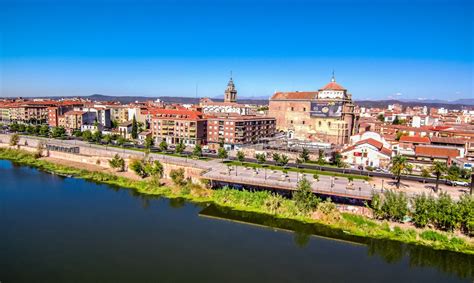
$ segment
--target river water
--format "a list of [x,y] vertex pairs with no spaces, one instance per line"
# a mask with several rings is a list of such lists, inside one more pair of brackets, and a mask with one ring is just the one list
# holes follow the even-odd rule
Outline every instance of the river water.
[[178,200],[171,200],[142,196],[127,190],[77,179],[60,177],[0,160],[0,282],[264,282],[473,282],[474,257],[388,241],[362,239],[322,227],[303,225],[288,221],[275,220],[268,217],[236,212],[214,206],[198,205]]

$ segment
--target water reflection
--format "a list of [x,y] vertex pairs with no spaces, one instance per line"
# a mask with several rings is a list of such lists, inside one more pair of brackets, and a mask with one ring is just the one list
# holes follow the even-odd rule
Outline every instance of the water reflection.
[[462,278],[474,278],[474,256],[467,255],[453,252],[436,250],[418,245],[406,244],[397,241],[365,238],[346,234],[342,230],[329,228],[323,225],[311,224],[305,224],[297,221],[275,218],[264,214],[260,214],[237,211],[228,208],[215,205],[210,205],[201,211],[199,215],[253,224],[261,225],[280,229],[289,230],[294,232],[294,242],[296,246],[303,248],[307,246],[310,240],[311,235],[326,237],[367,245],[367,255],[381,257],[386,263],[397,263],[408,257],[410,267],[433,267],[444,272],[454,274]]

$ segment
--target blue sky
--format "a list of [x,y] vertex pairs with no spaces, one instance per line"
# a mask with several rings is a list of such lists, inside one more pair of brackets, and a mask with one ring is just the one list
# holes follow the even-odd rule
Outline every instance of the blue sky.
[[213,97],[222,95],[232,69],[240,97],[268,97],[275,91],[316,90],[329,81],[333,68],[337,80],[351,92],[356,99],[417,98],[442,99],[473,98],[473,24],[473,3],[468,0],[375,0],[353,1],[346,0],[324,1],[252,1],[248,0],[192,1],[49,0],[0,0],[0,96],[86,95],[100,93],[109,95],[194,96],[198,84],[198,95]]

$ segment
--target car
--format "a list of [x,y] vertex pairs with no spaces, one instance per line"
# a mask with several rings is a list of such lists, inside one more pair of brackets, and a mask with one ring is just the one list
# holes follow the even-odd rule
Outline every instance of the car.
[[447,183],[446,184],[453,186],[465,186],[465,187],[469,186],[469,183],[464,181],[454,181],[449,180],[445,182]]

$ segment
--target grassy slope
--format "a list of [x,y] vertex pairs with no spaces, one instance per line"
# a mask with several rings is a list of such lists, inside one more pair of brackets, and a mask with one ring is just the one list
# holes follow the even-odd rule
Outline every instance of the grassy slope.
[[232,190],[228,189],[213,191],[196,186],[192,186],[186,190],[163,186],[157,186],[145,180],[137,181],[107,173],[87,171],[56,164],[36,158],[30,153],[20,150],[0,149],[0,159],[5,159],[13,161],[19,164],[31,166],[47,172],[64,175],[68,175],[93,181],[133,189],[140,193],[150,195],[159,195],[169,198],[182,198],[194,202],[207,202],[241,211],[255,212],[267,214],[277,218],[297,220],[306,223],[320,223],[336,229],[341,229],[352,235],[375,238],[396,240],[407,243],[419,244],[437,249],[450,250],[474,255],[474,243],[470,240],[466,241],[451,234],[429,230],[421,231],[396,227],[391,228],[387,222],[379,223],[362,216],[344,213],[324,216],[320,219],[314,219],[306,215],[300,214],[292,200],[277,197],[267,192],[253,192]]

